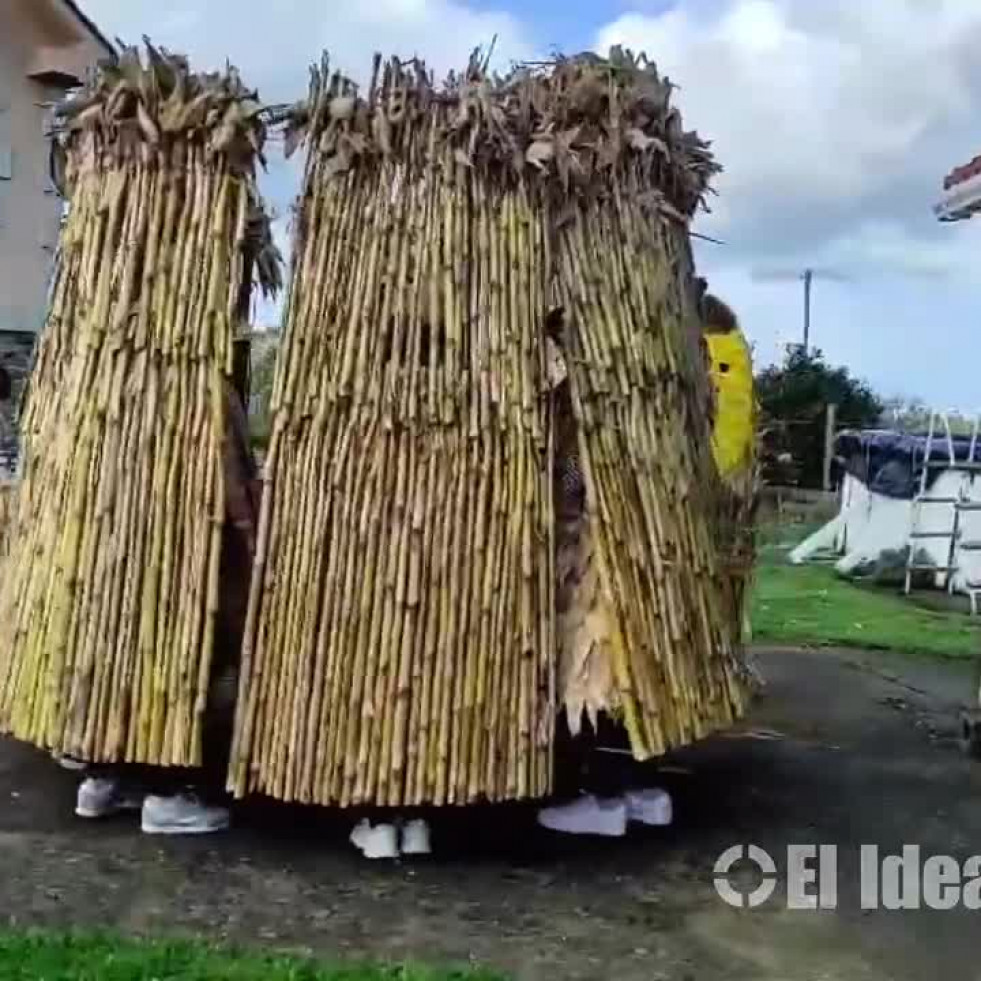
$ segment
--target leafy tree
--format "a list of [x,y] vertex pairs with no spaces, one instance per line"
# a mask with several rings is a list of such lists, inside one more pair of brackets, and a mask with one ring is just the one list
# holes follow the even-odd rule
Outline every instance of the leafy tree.
[[771,444],[792,457],[800,484],[806,487],[821,487],[825,433],[826,406],[831,403],[837,404],[837,425],[842,428],[867,428],[876,426],[883,411],[883,404],[867,383],[850,375],[846,367],[829,367],[819,350],[806,351],[800,347],[790,350],[783,364],[767,368],[757,376],[756,383],[764,430],[768,432]]
[[250,411],[250,427],[253,445],[256,449],[266,450],[271,431],[270,403],[278,349],[278,343],[270,343],[257,350],[253,349],[253,359],[250,383],[251,394]]
[[[929,428],[932,412],[928,404],[919,399],[909,399],[898,396],[885,400],[883,417],[881,423],[882,427],[910,434],[925,434]],[[955,436],[968,437],[972,436],[975,420],[973,416],[946,409],[945,414],[952,432]],[[939,421],[935,419],[935,432],[942,432]]]

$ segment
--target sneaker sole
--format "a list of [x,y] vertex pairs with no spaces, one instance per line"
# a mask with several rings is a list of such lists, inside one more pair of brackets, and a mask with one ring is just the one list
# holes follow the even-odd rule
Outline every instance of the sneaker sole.
[[625,837],[627,833],[627,828],[618,825],[614,827],[610,826],[601,828],[597,827],[585,828],[581,827],[573,828],[558,826],[539,821],[539,826],[549,831],[573,836],[590,837]]
[[76,807],[75,812],[76,816],[84,819],[93,820],[111,816],[119,812],[113,811],[108,812],[92,810],[80,807]]
[[173,825],[163,826],[143,823],[140,828],[144,834],[150,835],[173,836],[202,835],[221,832],[229,829],[230,825],[229,820],[205,826],[189,826]]
[[631,816],[628,822],[643,825],[649,827],[668,827],[673,823],[671,819],[666,820],[648,816]]
[[363,857],[367,860],[376,861],[393,861],[399,859],[402,853],[397,850],[390,852],[374,852],[370,853],[363,851],[362,852]]
[[543,826],[548,830],[558,834],[563,834],[571,836],[586,837],[621,838],[626,836],[626,830],[579,830],[571,831],[566,829],[550,828]]
[[117,806],[107,810],[96,810],[77,806],[75,809],[75,816],[89,820],[95,820],[113,817],[126,813],[134,813],[141,810],[141,805],[123,805]]

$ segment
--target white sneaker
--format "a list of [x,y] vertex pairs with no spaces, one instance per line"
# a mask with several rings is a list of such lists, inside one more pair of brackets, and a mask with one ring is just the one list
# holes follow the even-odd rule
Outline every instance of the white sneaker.
[[669,826],[673,819],[673,811],[672,798],[668,792],[659,788],[648,788],[650,789],[628,791],[626,797],[628,820],[654,827],[662,827]]
[[622,798],[602,800],[587,794],[567,804],[540,810],[538,814],[538,823],[547,829],[570,834],[620,837],[625,835],[627,826],[627,804]]
[[367,859],[394,859],[399,857],[398,832],[394,824],[380,824],[373,827],[368,819],[364,819],[351,831],[350,840],[362,853]]
[[51,755],[61,768],[71,771],[79,772],[87,769],[88,765],[85,761],[69,756],[62,755],[54,751]]
[[140,810],[143,802],[141,796],[115,778],[98,778],[92,777],[84,780],[78,788],[75,812],[77,816],[88,819],[104,818],[124,812]]
[[350,842],[359,850],[364,851],[366,842],[371,832],[371,825],[369,819],[362,819],[352,830],[349,836]]
[[403,855],[428,855],[432,853],[430,829],[426,820],[418,819],[407,822],[402,830],[401,851]]
[[230,822],[230,814],[228,808],[207,805],[192,793],[166,797],[153,795],[145,799],[142,810],[142,832],[152,835],[194,835],[212,833],[228,829]]

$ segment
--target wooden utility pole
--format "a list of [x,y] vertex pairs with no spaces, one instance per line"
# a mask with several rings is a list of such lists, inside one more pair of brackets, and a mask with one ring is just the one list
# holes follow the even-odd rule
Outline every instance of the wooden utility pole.
[[813,277],[814,274],[812,269],[808,268],[803,271],[802,277],[804,284],[804,314],[803,337],[803,348],[805,354],[809,352],[810,324],[811,320],[811,293]]
[[826,407],[826,421],[823,472],[823,486],[825,491],[831,491],[831,467],[833,459],[837,409],[837,404],[829,403]]

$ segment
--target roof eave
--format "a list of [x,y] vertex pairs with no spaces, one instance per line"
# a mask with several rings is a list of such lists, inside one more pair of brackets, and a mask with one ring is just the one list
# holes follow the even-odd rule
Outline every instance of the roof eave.
[[946,190],[941,200],[934,206],[934,212],[939,221],[950,222],[964,220],[973,216],[981,211],[981,173],[965,180],[961,181]]
[[74,0],[59,0],[81,24],[97,43],[104,49],[107,56],[113,60],[117,59],[117,52],[115,47],[106,37],[89,17],[85,14]]

